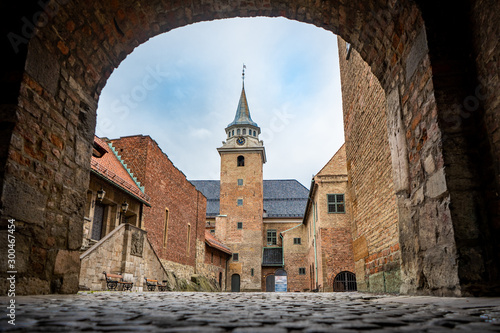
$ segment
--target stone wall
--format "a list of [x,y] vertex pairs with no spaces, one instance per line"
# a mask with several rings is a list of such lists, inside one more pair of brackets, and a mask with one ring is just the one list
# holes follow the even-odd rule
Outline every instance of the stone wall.
[[393,181],[391,152],[387,135],[386,104],[385,93],[377,79],[372,73],[370,67],[365,63],[356,50],[351,49],[348,61],[346,43],[339,38],[339,51],[345,131],[345,141],[348,177],[347,193],[354,248],[355,272],[359,291],[386,292],[399,292],[399,279],[400,263],[398,214]]
[[145,290],[144,285],[145,277],[162,281],[168,281],[167,284],[172,290],[178,288],[175,276],[164,268],[148,240],[146,232],[129,224],[122,224],[80,256],[81,263],[80,282],[80,286],[92,290],[107,290],[103,272],[123,275],[125,281],[129,281],[134,282],[133,291],[141,291]]

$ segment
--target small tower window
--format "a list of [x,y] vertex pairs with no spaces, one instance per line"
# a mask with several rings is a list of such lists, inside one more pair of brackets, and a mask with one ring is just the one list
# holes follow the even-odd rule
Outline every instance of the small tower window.
[[240,135],[240,129],[237,129],[237,135]]
[[234,136],[234,130],[232,130],[232,134],[230,135]]
[[237,166],[240,167],[244,166],[245,162],[244,160],[244,156],[241,156],[241,155],[237,157]]
[[242,132],[243,135],[246,135],[246,129],[243,129]]
[[253,136],[256,137],[256,131],[253,131]]
[[242,228],[243,230],[243,222],[237,222],[237,229],[241,230]]
[[237,206],[243,206],[243,199],[237,199]]
[[242,186],[243,184],[243,179],[238,179],[237,182],[238,186]]

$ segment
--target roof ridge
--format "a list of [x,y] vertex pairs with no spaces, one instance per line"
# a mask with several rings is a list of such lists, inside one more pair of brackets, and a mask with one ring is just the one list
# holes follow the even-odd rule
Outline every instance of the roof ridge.
[[125,169],[131,178],[141,191],[144,195],[145,192],[145,189],[133,174],[124,161],[120,155],[118,155],[118,153],[114,146],[113,146],[111,142],[107,142],[107,143],[111,150],[117,158],[118,160]]

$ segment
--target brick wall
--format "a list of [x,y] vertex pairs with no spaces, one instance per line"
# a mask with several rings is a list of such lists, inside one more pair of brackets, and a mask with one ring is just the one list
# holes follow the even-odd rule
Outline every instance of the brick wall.
[[[261,291],[262,239],[263,190],[262,156],[260,152],[222,152],[221,157],[220,208],[220,215],[228,215],[222,222],[216,221],[216,235],[233,253],[238,253],[239,257],[238,261],[231,260],[229,264],[228,279],[230,279],[232,274],[240,274],[241,290]],[[237,167],[237,158],[241,155],[245,157],[244,166]],[[243,229],[236,228],[238,221],[243,223]],[[239,186],[237,180],[243,178],[243,185]],[[243,200],[242,206],[238,206],[238,198]],[[252,268],[255,273],[251,276]],[[230,280],[226,285],[230,286]]]
[[[144,208],[144,227],[147,231],[152,244],[159,257],[164,260],[165,265],[170,265],[169,262],[192,267],[193,274],[196,266],[196,240],[204,240],[204,233],[206,209],[206,198],[188,181],[183,173],[177,169],[174,165],[149,136],[132,136],[110,141],[134,175],[145,188],[145,193],[151,197],[151,208]],[[168,209],[167,240],[164,244],[165,224]]]
[[[356,263],[356,276],[359,290],[400,292],[398,279],[400,267],[398,216],[393,183],[391,154],[387,134],[386,107],[385,93],[377,79],[372,73],[370,67],[365,63],[356,50],[351,49],[349,60],[346,60],[346,43],[339,38],[339,52],[345,132],[348,179],[348,203],[351,217],[352,235],[354,247],[354,259]],[[384,290],[378,289],[385,284],[378,281],[391,278],[391,285]]]

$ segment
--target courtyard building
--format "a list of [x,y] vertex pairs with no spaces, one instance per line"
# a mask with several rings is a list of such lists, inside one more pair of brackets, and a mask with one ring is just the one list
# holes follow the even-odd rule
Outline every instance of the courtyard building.
[[[194,180],[190,182],[207,197],[206,226],[208,235],[214,235],[231,249],[233,255],[228,262],[227,271],[226,290],[237,291],[302,291],[319,290],[321,284],[325,285],[321,290],[333,290],[334,274],[346,271],[353,273],[352,248],[348,224],[349,220],[347,210],[337,215],[320,213],[321,218],[313,221],[312,214],[318,203],[326,210],[328,197],[323,193],[345,193],[347,180],[345,165],[345,149],[341,149],[314,179],[312,192],[294,179],[263,180],[263,165],[267,160],[263,141],[259,140],[260,128],[251,118],[244,85],[243,85],[234,120],[225,128],[226,140],[218,150],[221,158],[221,167],[220,180]],[[321,243],[321,236],[325,239],[323,247],[317,245]],[[312,205],[310,195],[314,196]]]

